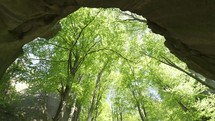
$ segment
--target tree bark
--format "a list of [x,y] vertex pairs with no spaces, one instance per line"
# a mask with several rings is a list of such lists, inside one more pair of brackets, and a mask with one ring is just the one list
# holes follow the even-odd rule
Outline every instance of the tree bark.
[[123,121],[123,114],[121,110],[120,115],[120,121]]
[[76,100],[75,98],[71,108],[68,121],[72,121],[72,120],[74,116],[74,114],[76,110]]
[[81,110],[81,106],[77,105],[76,108],[75,114],[74,115],[72,121],[79,121],[80,117]]
[[[142,113],[141,106],[140,106],[140,103],[139,100],[137,99],[135,92],[132,89],[130,89],[132,93],[133,96],[136,102],[136,104],[138,109],[138,112],[142,121],[145,121],[145,118],[146,118],[146,112],[144,111],[144,115],[143,112]],[[144,109],[144,110],[146,110]]]
[[104,65],[100,72],[98,73],[96,81],[96,85],[94,91],[93,90],[93,95],[90,107],[88,113],[87,121],[91,121],[93,117],[93,112],[95,104],[96,97],[97,91],[98,90],[102,75],[108,63],[108,62],[105,64]]
[[64,116],[62,114],[64,110],[66,105],[66,101],[68,97],[71,90],[71,87],[70,86],[66,86],[65,90],[62,92],[61,97],[60,103],[59,103],[57,111],[53,119],[53,121],[57,121]]
[[95,104],[96,108],[95,106],[95,112],[94,121],[96,121],[98,116],[99,116],[99,103],[102,97],[103,96],[99,93],[97,96],[96,105]]

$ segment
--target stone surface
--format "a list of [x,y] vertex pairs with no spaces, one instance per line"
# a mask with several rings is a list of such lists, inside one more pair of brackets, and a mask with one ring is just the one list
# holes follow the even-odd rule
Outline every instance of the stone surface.
[[57,23],[60,19],[73,12],[79,8],[76,2],[72,1],[64,0],[58,1],[60,0],[0,0],[0,23],[1,21],[0,28],[0,79],[3,74],[7,68],[22,52],[22,46],[27,43],[31,41],[37,37],[43,37],[48,38],[52,36],[56,33],[58,29],[58,25]]
[[174,54],[183,61],[186,62],[189,68],[211,79],[215,79],[215,21],[215,1],[209,0],[166,0],[164,1],[158,0],[104,0],[100,1],[96,0],[57,0],[0,0],[0,72],[0,76],[4,73],[6,69],[22,52],[21,47],[26,43],[31,41],[38,36],[43,37],[49,37],[53,36],[57,29],[57,21],[68,14],[73,12],[82,6],[91,7],[102,7],[106,8],[111,7],[116,7],[124,10],[128,10],[144,16],[148,21],[148,25],[154,32],[165,36],[166,40],[165,44],[171,51]]
[[215,13],[214,15],[215,7],[215,1],[207,0],[167,0],[161,2],[158,0],[152,0],[145,4],[139,12],[137,9],[137,12],[146,17],[149,21],[149,26],[154,32],[165,36],[166,40],[165,44],[171,51],[174,54],[183,61],[186,62],[189,68],[197,72],[202,74],[208,78],[215,79],[215,40],[214,42],[215,36]]

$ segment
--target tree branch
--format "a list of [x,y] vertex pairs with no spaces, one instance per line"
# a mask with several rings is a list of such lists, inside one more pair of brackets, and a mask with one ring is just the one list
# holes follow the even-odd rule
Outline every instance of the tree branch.
[[100,10],[92,20],[91,20],[83,27],[78,35],[78,36],[75,41],[72,45],[71,49],[72,48],[77,44],[77,42],[80,38],[85,29],[92,23],[99,14],[101,12]]
[[27,59],[34,60],[44,61],[53,62],[68,62],[65,60],[53,60],[43,59],[39,58],[41,59],[33,58],[29,58]]
[[144,55],[145,55],[158,61],[164,64],[174,68],[186,74],[194,79],[198,82],[207,87],[213,90],[215,90],[215,87],[212,86],[208,84],[207,83],[196,76],[193,75],[193,74],[186,71],[172,62],[170,59],[163,57],[162,58],[166,61],[163,61],[155,57],[148,55],[144,53]]
[[46,42],[46,43],[57,47],[60,48],[67,50],[69,50],[69,48],[63,47],[59,45],[52,43]]

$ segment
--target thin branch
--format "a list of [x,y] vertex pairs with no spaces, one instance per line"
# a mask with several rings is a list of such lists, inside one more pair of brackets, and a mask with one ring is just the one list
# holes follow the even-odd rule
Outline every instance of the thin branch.
[[33,58],[29,58],[27,59],[36,60],[42,61],[55,62],[68,62],[65,60],[54,60],[42,59]]
[[133,62],[133,61],[125,57],[120,53],[115,50],[107,48],[102,48],[100,49],[91,51],[87,54],[90,54],[95,53],[100,51],[107,50],[113,52],[125,60],[129,62]]
[[[67,42],[66,40],[68,40],[64,37],[66,36],[58,35],[59,37],[63,39],[66,44],[70,45],[72,43]],[[70,37],[71,40],[71,36],[67,36]],[[67,33],[70,32],[69,30]],[[68,49],[69,51],[69,48]]]
[[101,51],[106,50],[112,51],[113,52],[125,60],[130,68],[132,72],[133,77],[134,75],[134,70],[131,65],[130,62],[134,62],[133,61],[128,59],[125,57],[120,53],[112,49],[104,48],[96,50],[94,50],[89,52],[88,54],[90,54]]
[[77,42],[80,38],[85,29],[94,21],[101,11],[99,11],[94,18],[90,21],[83,27],[78,35],[78,36],[73,44],[71,48],[73,48],[77,43]]
[[71,75],[72,69],[72,49],[70,49],[69,53],[68,62],[67,60],[68,64],[67,70],[68,72],[67,71],[69,77],[70,73]]
[[119,56],[127,61],[132,62],[134,62],[130,60],[125,57],[120,53],[112,49],[107,49],[113,52]]
[[93,50],[87,53],[90,54],[102,51],[107,50],[109,49],[107,48],[100,48],[102,49]]
[[167,62],[167,64],[168,62],[170,66],[175,68],[185,73],[189,76],[193,78],[199,82],[207,87],[208,87],[213,90],[215,90],[215,87],[212,86],[207,83],[199,78],[199,77],[193,75],[193,74],[186,71],[172,62],[170,59],[163,57]]
[[95,42],[87,51],[80,61],[77,67],[77,71],[78,70],[84,61],[87,56],[88,54],[89,56],[89,53],[91,50],[98,42]]
[[176,101],[182,109],[185,113],[186,112],[189,111],[188,107],[180,101],[176,99]]
[[69,50],[69,48],[63,47],[59,45],[52,43],[46,42],[46,43],[57,47],[60,48],[67,50]]
[[208,84],[204,81],[202,80],[198,77],[193,75],[193,74],[186,71],[172,62],[170,59],[163,57],[162,58],[166,61],[163,61],[155,57],[145,54],[143,54],[158,61],[164,64],[174,68],[186,74],[194,79],[199,82],[203,85],[213,90],[215,90],[215,87],[212,86]]

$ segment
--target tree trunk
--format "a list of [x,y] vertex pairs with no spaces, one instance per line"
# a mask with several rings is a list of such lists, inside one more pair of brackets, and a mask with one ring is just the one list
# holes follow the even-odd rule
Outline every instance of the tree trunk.
[[72,117],[73,118],[76,106],[76,100],[75,98],[71,108],[68,121],[72,121]]
[[96,95],[97,85],[96,83],[96,88],[94,89],[93,96],[90,107],[88,113],[87,121],[91,121],[93,116],[92,117],[93,114],[94,106]]
[[131,89],[130,89],[134,98],[135,99],[138,110],[138,112],[142,121],[145,121],[145,117],[141,109],[140,104],[136,96],[135,92]]
[[66,101],[68,97],[71,90],[71,87],[70,86],[66,86],[65,90],[61,93],[61,99],[59,104],[58,107],[57,111],[53,119],[53,121],[57,121],[64,116],[62,115],[66,105]]
[[[65,89],[64,90],[64,86],[62,83],[62,87],[60,92],[61,100],[58,107],[57,111],[53,119],[55,121],[57,121],[64,116],[61,115],[65,114],[63,113],[66,105],[67,98],[68,98],[71,91],[72,84],[75,78],[76,72],[78,71],[78,67],[80,63],[80,60],[79,59],[80,57],[77,51],[77,55],[75,55],[72,53],[73,49],[72,47],[69,52],[67,64],[67,68],[68,78],[72,78],[67,80]],[[72,61],[72,57],[76,58],[74,60],[74,64]]]
[[102,97],[99,93],[97,96],[96,105],[95,104],[96,108],[95,106],[95,112],[94,121],[96,121],[99,114],[99,103]]
[[102,75],[108,63],[108,62],[105,64],[104,65],[100,72],[98,73],[96,81],[96,85],[94,91],[93,92],[93,96],[90,107],[88,113],[87,121],[91,121],[93,117],[93,114],[94,106],[96,98],[97,90],[98,90]]
[[123,121],[123,114],[121,110],[120,115],[120,121]]
[[138,110],[140,117],[142,121],[145,121],[144,116],[144,115],[141,110],[140,106],[137,102],[136,106],[137,105]]
[[78,106],[77,104],[76,109],[76,110],[73,117],[72,121],[79,121],[80,118],[81,106]]

